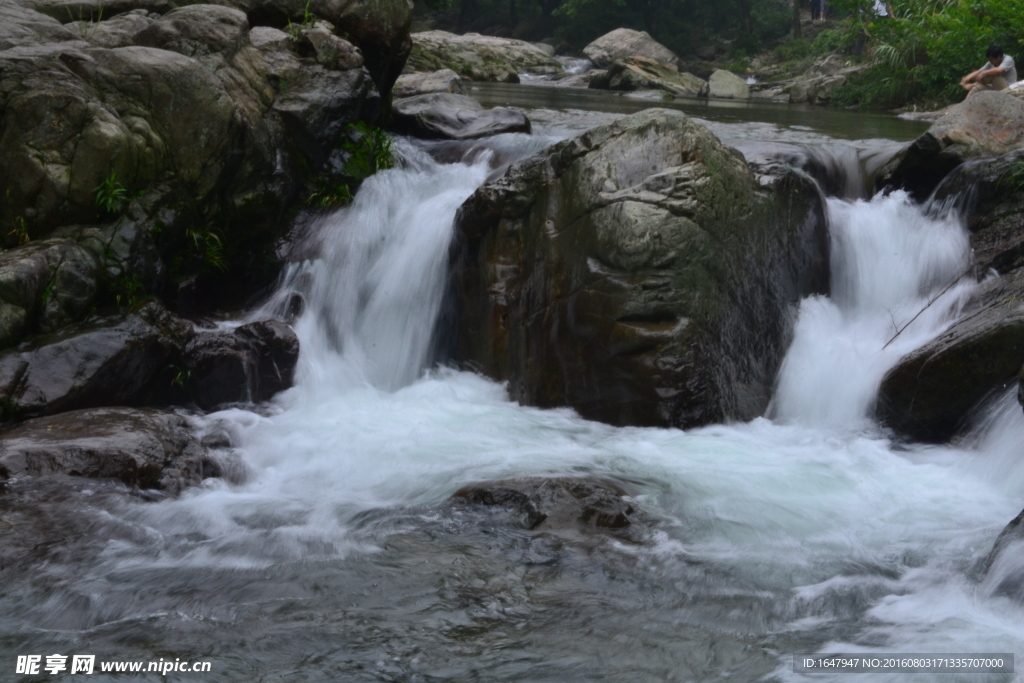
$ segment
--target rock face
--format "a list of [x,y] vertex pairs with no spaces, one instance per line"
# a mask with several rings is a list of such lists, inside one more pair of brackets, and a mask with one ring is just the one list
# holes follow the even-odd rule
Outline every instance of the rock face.
[[481,483],[465,487],[454,494],[453,500],[470,505],[499,506],[512,514],[514,524],[527,530],[553,532],[568,531],[591,531],[620,532],[635,524],[638,511],[625,497],[625,491],[609,482],[574,479],[525,478]]
[[583,49],[584,54],[599,68],[610,68],[612,64],[634,57],[639,57],[679,68],[682,64],[678,57],[670,50],[656,41],[646,32],[623,28],[614,30],[595,40]]
[[404,98],[433,93],[448,93],[460,95],[467,95],[462,79],[455,72],[449,69],[443,69],[435,72],[405,74],[399,77],[392,92],[395,99]]
[[789,96],[792,103],[826,104],[831,100],[833,90],[846,83],[849,75],[863,69],[864,65],[848,64],[839,55],[830,55],[811,66],[802,74],[796,78],[784,83],[779,84]]
[[1018,601],[1024,600],[1024,548],[1024,510],[1017,517],[1007,524],[997,538],[983,566],[990,589],[999,594],[1005,595]]
[[461,36],[443,31],[429,31],[412,34],[413,47],[407,64],[416,71],[435,71],[448,68],[468,80],[519,83],[518,73],[555,74],[563,72],[561,64],[542,49],[528,42],[469,33]]
[[615,424],[692,426],[725,420],[753,418],[764,410],[792,328],[792,310],[802,296],[828,288],[828,240],[820,197],[810,182],[789,173],[759,186],[740,155],[680,112],[652,109],[592,130],[511,167],[504,176],[481,187],[459,210],[453,259],[459,314],[457,358],[500,380],[507,380],[512,398],[533,406],[572,406],[585,417]]
[[731,99],[750,99],[750,89],[745,80],[737,76],[726,70],[720,69],[716,69],[711,75],[708,81],[708,96],[716,98]]
[[677,96],[694,97],[707,95],[708,83],[691,74],[679,71],[674,65],[661,63],[644,57],[632,57],[613,63],[604,75],[592,75],[588,82],[588,88],[630,91],[661,90]]
[[906,189],[921,200],[927,197],[949,172],[968,159],[1003,155],[1024,146],[1024,100],[1002,92],[984,91],[970,96],[958,105],[952,107],[921,136],[901,151],[879,174],[877,182],[879,188],[888,186]]
[[447,93],[432,93],[393,101],[392,109],[394,130],[426,139],[473,139],[503,133],[521,132],[529,134],[531,127],[528,118],[519,110],[498,107],[486,109],[475,100],[466,96]]
[[[407,0],[377,0],[367,3],[238,2],[210,5],[162,0],[37,0],[21,5],[2,0],[0,11],[0,185],[5,188],[0,213],[6,247],[59,235],[82,244],[97,261],[100,293],[136,289],[172,298],[182,280],[198,277],[226,297],[242,296],[274,275],[273,244],[285,227],[283,218],[305,184],[339,148],[346,123],[375,118],[380,103],[378,86],[390,88],[409,49]],[[216,239],[222,245],[220,265],[228,272],[207,268],[193,245]],[[29,302],[4,301],[25,311],[25,331],[33,331],[39,314]],[[300,24],[322,10],[349,41],[321,25]],[[106,261],[115,232],[124,244],[115,264]],[[285,24],[296,21],[295,37],[265,25],[252,29],[253,23]],[[17,340],[20,333],[0,332],[7,344]],[[3,319],[18,317],[8,309]],[[71,309],[68,322],[80,314]]]
[[263,401],[291,385],[298,354],[298,341],[292,329],[272,320],[246,325],[230,333],[196,333],[191,325],[152,301],[126,315],[94,319],[0,353],[0,422],[90,407],[123,405],[182,404],[192,401],[209,410],[226,403]]
[[154,488],[177,494],[184,487],[197,485],[205,477],[218,476],[219,469],[196,438],[186,418],[172,413],[150,409],[126,408],[102,408],[77,411],[31,420],[0,433],[0,479],[59,474],[97,478],[116,478],[129,485],[144,489]]
[[1024,150],[997,158],[965,163],[955,171],[934,191],[937,202],[960,199],[967,214],[976,271],[980,276],[994,269],[1001,275],[981,285],[966,305],[960,319],[940,336],[908,356],[887,374],[881,386],[878,408],[880,419],[897,431],[918,440],[940,442],[954,436],[963,426],[972,409],[988,397],[995,396],[1013,383],[1024,361],[1024,234],[1024,199],[1019,192],[1024,178],[1015,175],[1024,161]]

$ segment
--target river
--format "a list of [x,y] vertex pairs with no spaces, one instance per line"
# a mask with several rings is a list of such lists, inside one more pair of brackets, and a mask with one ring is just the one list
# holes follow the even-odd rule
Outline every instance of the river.
[[[209,427],[230,433],[233,473],[173,499],[151,500],[113,484],[85,480],[11,485],[0,499],[0,518],[30,514],[40,532],[29,561],[2,568],[0,646],[6,660],[20,654],[95,654],[99,660],[210,660],[212,674],[135,675],[132,680],[261,681],[562,681],[851,680],[847,674],[794,674],[794,652],[1024,652],[1022,605],[998,594],[976,571],[1001,528],[1024,506],[1024,414],[1009,395],[988,409],[968,437],[949,447],[900,443],[870,419],[872,403],[884,371],[954,321],[971,285],[948,286],[966,267],[971,249],[959,215],[917,207],[902,193],[869,199],[862,179],[897,143],[920,133],[921,125],[828,112],[791,109],[722,107],[692,111],[726,141],[755,156],[767,142],[792,146],[831,163],[844,182],[827,204],[833,240],[833,296],[805,299],[768,416],[750,422],[689,430],[613,427],[583,420],[568,409],[540,410],[510,402],[503,386],[476,374],[433,365],[431,333],[444,299],[448,248],[455,209],[499,166],[609,117],[625,101],[523,90],[536,131],[472,144],[396,143],[403,162],[367,180],[352,205],[320,220],[306,236],[319,257],[289,266],[278,292],[254,318],[283,307],[293,291],[302,291],[308,305],[294,325],[303,345],[296,385],[256,412],[233,409],[202,418]],[[639,543],[597,536],[572,540],[510,528],[499,519],[445,502],[461,485],[484,480],[541,474],[613,479],[632,493],[650,525]],[[860,674],[857,680],[926,681],[936,675]],[[1012,681],[1007,674],[941,676],[942,681]],[[507,85],[479,93],[487,104],[516,96]],[[462,160],[442,165],[428,153]]]

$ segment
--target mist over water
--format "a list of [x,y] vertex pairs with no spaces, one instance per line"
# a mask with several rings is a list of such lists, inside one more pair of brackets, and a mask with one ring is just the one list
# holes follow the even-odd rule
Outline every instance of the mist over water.
[[[260,414],[234,409],[206,417],[208,428],[227,430],[248,475],[235,483],[213,481],[176,499],[146,504],[91,484],[48,512],[53,523],[89,529],[56,549],[41,549],[37,566],[15,573],[0,595],[0,649],[11,652],[75,650],[146,659],[179,652],[216,661],[217,680],[254,680],[267,671],[309,680],[614,680],[793,680],[792,651],[1021,652],[1024,639],[1023,607],[974,573],[1002,526],[1024,507],[1023,415],[1009,396],[958,446],[898,445],[869,418],[878,384],[888,367],[952,323],[970,289],[968,239],[957,215],[929,216],[900,192],[870,200],[831,199],[833,295],[804,300],[769,417],[694,430],[618,428],[582,420],[570,410],[538,410],[510,402],[503,386],[472,373],[433,367],[434,328],[446,285],[447,253],[455,210],[501,163],[537,151],[550,140],[502,135],[500,140],[446,148],[450,163],[438,163],[419,148],[402,144],[403,164],[368,180],[351,206],[323,219],[309,235],[311,259],[293,264],[264,311],[284,312],[298,293],[306,303],[294,325],[303,345],[296,384]],[[577,545],[514,530],[445,506],[446,499],[467,482],[546,474],[601,476],[623,482],[651,518],[654,531],[639,545],[600,538]],[[942,680],[1010,681],[1013,677],[949,677]],[[905,675],[868,677],[864,680],[926,680]]]

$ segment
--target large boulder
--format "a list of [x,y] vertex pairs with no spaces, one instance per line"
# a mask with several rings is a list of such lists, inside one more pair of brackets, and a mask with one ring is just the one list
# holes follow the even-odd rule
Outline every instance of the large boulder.
[[899,433],[921,441],[944,442],[963,428],[976,405],[1012,386],[1024,361],[1024,198],[1021,192],[1024,182],[1024,150],[993,159],[972,161],[959,166],[935,191],[936,204],[959,201],[967,219],[973,254],[973,277],[995,272],[999,275],[980,284],[966,304],[959,320],[940,336],[901,360],[883,379],[878,404],[879,417]]
[[529,133],[531,129],[529,119],[521,111],[502,107],[487,109],[468,96],[439,92],[395,100],[392,106],[393,128],[399,132],[427,139],[472,139],[504,133]]
[[1024,146],[1024,100],[1003,92],[985,91],[971,95],[958,105],[952,107],[921,136],[901,150],[878,175],[877,184],[879,188],[887,187],[904,188],[922,201],[958,165],[970,159],[1003,155]]
[[[158,265],[148,262],[149,272],[120,272],[125,282],[168,287],[159,293],[171,297],[180,281],[203,273],[204,281],[217,282],[224,297],[242,297],[274,275],[273,245],[285,227],[286,210],[302,196],[300,190],[341,145],[346,123],[375,118],[380,97],[368,70],[367,52],[321,28],[305,28],[293,37],[271,28],[250,29],[249,14],[259,15],[255,7],[176,3],[39,2],[46,14],[2,0],[0,7],[0,102],[0,184],[5,188],[0,221],[15,228],[0,235],[7,244],[46,237],[69,226],[104,226],[130,216],[139,239],[157,252]],[[216,267],[210,268],[187,252],[215,240],[222,247]],[[196,268],[168,267],[180,254],[179,265],[195,261]],[[216,295],[203,298],[221,304]],[[168,224],[165,213],[176,215]]]
[[998,536],[982,566],[988,587],[992,592],[1006,596],[1019,601],[1024,601],[1024,510],[1019,515],[1008,523]]
[[0,433],[0,479],[47,476],[57,474],[97,478],[116,478],[129,485],[144,489],[154,488],[177,494],[184,487],[198,485],[204,477],[219,475],[219,469],[196,437],[187,419],[177,414],[151,409],[117,407],[75,411],[28,421]]
[[647,32],[623,28],[618,28],[596,39],[583,49],[584,54],[599,68],[610,68],[613,63],[636,57],[640,57],[664,64],[679,67],[683,64],[673,52],[653,39]]
[[677,96],[694,97],[707,95],[709,84],[698,77],[686,72],[680,72],[674,65],[662,63],[643,57],[631,57],[613,63],[606,72],[599,75],[591,75],[588,81],[588,87],[594,89],[607,89],[625,91],[640,91],[661,90]]
[[791,336],[795,307],[802,296],[826,290],[828,281],[828,238],[821,199],[812,182],[790,172],[758,183],[741,156],[681,112],[651,109],[594,129],[510,167],[503,176],[481,187],[459,210],[453,260],[459,319],[456,358],[507,384],[512,398],[532,406],[574,406],[583,416],[616,424],[692,426],[761,415],[767,405],[778,367]]
[[557,74],[563,71],[561,64],[542,49],[525,41],[469,33],[461,36],[443,31],[429,31],[412,34],[413,47],[407,64],[416,71],[435,71],[443,69],[450,69],[468,80],[519,83],[518,73]]
[[744,79],[724,69],[716,69],[709,78],[708,83],[708,97],[727,99],[750,99],[750,90],[749,86]]

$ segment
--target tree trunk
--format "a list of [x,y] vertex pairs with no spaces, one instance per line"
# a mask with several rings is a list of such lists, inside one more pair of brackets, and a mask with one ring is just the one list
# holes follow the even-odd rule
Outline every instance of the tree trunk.
[[793,0],[793,38],[802,38],[801,23],[800,0]]

